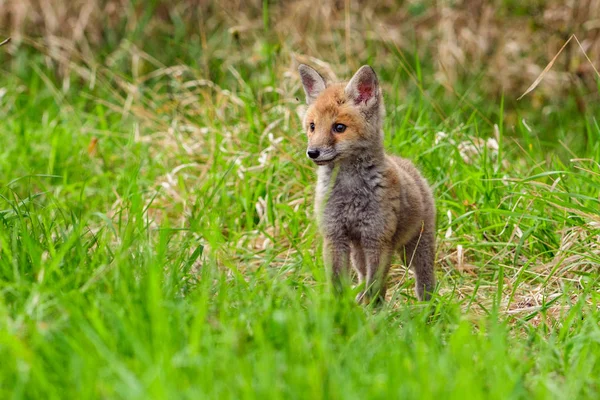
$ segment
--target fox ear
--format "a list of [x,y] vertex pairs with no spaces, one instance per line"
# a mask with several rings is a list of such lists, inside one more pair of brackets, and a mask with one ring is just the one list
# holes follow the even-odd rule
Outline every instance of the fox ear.
[[357,71],[345,88],[346,95],[357,105],[363,104],[369,107],[375,104],[379,98],[379,85],[377,77],[373,69],[369,65],[364,65]]
[[301,63],[298,69],[301,79],[306,96],[306,100],[307,104],[312,104],[316,99],[321,92],[326,88],[326,84],[324,79],[316,70],[309,66]]

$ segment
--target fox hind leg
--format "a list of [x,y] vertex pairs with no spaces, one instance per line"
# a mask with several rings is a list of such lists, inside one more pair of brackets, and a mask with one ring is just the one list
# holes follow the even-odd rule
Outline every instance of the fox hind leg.
[[416,285],[416,293],[419,300],[424,301],[430,300],[435,288],[434,260],[435,256],[435,238],[432,230],[425,230],[417,235],[404,246],[404,252],[405,262],[408,267],[412,267],[415,273]]

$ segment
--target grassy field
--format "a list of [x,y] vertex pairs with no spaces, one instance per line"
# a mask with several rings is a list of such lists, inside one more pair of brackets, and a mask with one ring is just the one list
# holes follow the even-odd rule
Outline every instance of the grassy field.
[[[406,39],[415,47],[399,45],[379,31],[349,30],[360,10],[343,7],[328,17],[337,22],[326,28],[305,17],[306,9],[297,5],[294,25],[265,0],[234,23],[224,10],[202,9],[194,24],[185,21],[187,9],[175,7],[162,19],[153,18],[158,9],[137,12],[127,9],[127,19],[109,26],[98,44],[24,35],[0,50],[0,399],[137,398],[464,399],[594,399],[600,397],[600,163],[599,80],[593,77],[591,86],[545,83],[518,103],[516,99],[534,79],[524,79],[517,90],[495,91],[489,70],[462,70],[451,83],[437,79],[438,66],[430,50],[421,51],[416,37]],[[330,294],[321,258],[321,244],[312,212],[314,169],[305,155],[305,141],[297,114],[304,100],[296,68],[299,61],[310,63],[328,75],[347,79],[358,66],[370,62],[382,80],[387,113],[385,128],[387,150],[414,160],[434,187],[438,211],[437,294],[431,304],[415,301],[413,273],[394,263],[386,305],[379,310],[355,304],[353,292],[336,299]],[[303,25],[304,34],[285,33],[287,28]],[[428,11],[409,7],[415,21]],[[552,57],[539,55],[540,71]]]

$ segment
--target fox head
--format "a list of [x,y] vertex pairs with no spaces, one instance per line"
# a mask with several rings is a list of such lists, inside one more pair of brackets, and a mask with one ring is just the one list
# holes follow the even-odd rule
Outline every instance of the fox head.
[[382,131],[381,127],[384,114],[383,100],[376,74],[370,66],[362,66],[347,84],[343,83],[327,84],[322,76],[314,68],[301,64],[298,68],[306,96],[308,107],[304,116],[303,125],[307,133],[308,141],[307,156],[319,165],[325,165],[335,161],[351,160],[367,155],[375,155],[382,151],[383,147]]

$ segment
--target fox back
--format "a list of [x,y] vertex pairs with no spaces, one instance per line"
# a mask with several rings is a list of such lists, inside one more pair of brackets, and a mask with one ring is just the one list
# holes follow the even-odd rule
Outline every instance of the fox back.
[[409,160],[384,154],[382,125],[384,117],[383,99],[376,74],[370,66],[362,66],[347,84],[337,83],[328,85],[317,71],[303,64],[299,69],[308,105],[303,121],[308,141],[307,156],[318,166],[315,208],[320,229],[324,239],[324,252],[326,264],[331,268],[333,283],[340,290],[351,262],[365,288],[358,296],[360,301],[382,300],[386,293],[386,280],[394,250],[399,250],[406,264],[415,270],[417,298],[429,299],[434,289],[435,208],[432,194],[427,182]]

